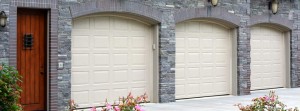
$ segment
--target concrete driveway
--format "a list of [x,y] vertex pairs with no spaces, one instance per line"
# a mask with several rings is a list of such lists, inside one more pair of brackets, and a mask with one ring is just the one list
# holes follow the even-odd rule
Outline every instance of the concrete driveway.
[[[270,90],[262,90],[260,91],[253,91],[251,95],[241,96],[227,96],[211,97],[201,98],[182,100],[178,100],[174,103],[166,103],[158,104],[154,103],[144,104],[143,107],[146,111],[238,111],[238,108],[233,104],[242,103],[243,105],[250,104],[252,99],[253,98],[263,96],[268,94]],[[298,107],[299,109],[300,105],[300,88],[287,89],[283,88],[284,89],[274,89],[279,97],[279,100],[286,104],[288,108]]]

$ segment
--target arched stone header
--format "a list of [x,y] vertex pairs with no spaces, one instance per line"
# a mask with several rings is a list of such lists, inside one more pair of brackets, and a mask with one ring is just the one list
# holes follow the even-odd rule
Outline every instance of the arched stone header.
[[277,15],[272,15],[264,14],[266,15],[261,15],[251,16],[250,20],[250,24],[251,26],[259,24],[272,24],[280,27],[277,28],[280,28],[284,30],[292,30],[293,24],[293,23],[286,18],[283,18]]
[[227,9],[226,9],[219,7],[206,8],[208,7],[204,8],[192,8],[180,9],[176,11],[175,16],[175,22],[178,23],[187,20],[200,18],[205,19],[214,19],[223,23],[228,24],[226,25],[230,25],[233,27],[238,27],[240,23],[240,17],[237,16],[233,14],[228,12]]
[[129,13],[143,18],[144,19],[148,19],[153,22],[161,22],[161,19],[162,11],[146,5],[128,1],[122,0],[95,0],[85,3],[81,4],[77,4],[70,6],[70,10],[73,18],[96,13],[110,12],[125,13]]

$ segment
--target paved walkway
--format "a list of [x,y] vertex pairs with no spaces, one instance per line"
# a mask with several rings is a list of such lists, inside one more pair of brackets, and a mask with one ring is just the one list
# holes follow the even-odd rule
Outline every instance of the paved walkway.
[[[243,105],[250,104],[252,99],[253,98],[268,95],[269,91],[270,90],[265,90],[261,91],[253,91],[251,95],[241,96],[228,96],[212,97],[202,98],[183,100],[177,100],[177,102],[173,103],[168,103],[156,104],[154,103],[144,104],[143,108],[144,106],[145,111],[238,111],[238,108],[233,104],[242,103]],[[279,100],[286,104],[288,108],[298,107],[299,109],[300,105],[300,88],[296,88],[292,89],[277,89],[275,90],[277,95],[279,96]]]

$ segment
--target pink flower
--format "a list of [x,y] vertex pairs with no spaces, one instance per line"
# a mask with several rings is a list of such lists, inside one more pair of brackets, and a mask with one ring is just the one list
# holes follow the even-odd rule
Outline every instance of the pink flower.
[[265,96],[263,97],[265,101],[269,101],[270,98],[267,96]]
[[138,105],[136,105],[135,108],[137,111],[145,111]]
[[92,111],[96,111],[96,107],[93,107],[89,110]]
[[106,104],[106,108],[108,109],[112,109],[112,106],[110,104]]
[[273,98],[272,96],[270,99],[271,102],[274,102],[275,100],[274,96]]
[[136,110],[140,110],[142,108],[138,105],[136,105],[135,108]]
[[117,106],[114,107],[115,111],[120,111],[120,108]]

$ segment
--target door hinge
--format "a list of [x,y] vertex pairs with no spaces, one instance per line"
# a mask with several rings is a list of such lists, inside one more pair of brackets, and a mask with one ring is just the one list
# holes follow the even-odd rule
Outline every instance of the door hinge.
[[154,44],[152,44],[152,49],[155,50],[156,49],[156,45]]

